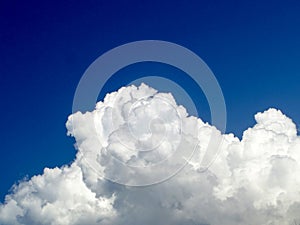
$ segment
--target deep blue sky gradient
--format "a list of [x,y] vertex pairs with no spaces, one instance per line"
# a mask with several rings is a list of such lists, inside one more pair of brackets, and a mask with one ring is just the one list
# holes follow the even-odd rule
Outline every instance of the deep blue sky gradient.
[[[147,39],[155,39],[169,41],[185,46],[199,55],[212,69],[222,88],[226,102],[228,115],[227,130],[241,137],[243,130],[254,124],[253,115],[272,106],[280,109],[294,120],[296,124],[300,124],[299,88],[300,76],[300,1],[294,1],[164,1],[68,1],[0,1],[0,62],[1,134],[0,197],[1,201],[13,183],[27,175],[41,174],[44,167],[60,166],[74,160],[75,152],[73,146],[74,140],[66,136],[65,122],[72,109],[73,96],[78,82],[85,70],[97,57],[114,47],[128,42]],[[111,79],[98,99],[102,99],[106,91],[113,91],[144,74],[164,71],[167,76],[178,72],[177,82],[185,87],[189,87],[190,93],[198,102],[203,120],[209,120],[209,114],[203,95],[194,84],[173,68],[160,65],[132,65],[122,70]]]

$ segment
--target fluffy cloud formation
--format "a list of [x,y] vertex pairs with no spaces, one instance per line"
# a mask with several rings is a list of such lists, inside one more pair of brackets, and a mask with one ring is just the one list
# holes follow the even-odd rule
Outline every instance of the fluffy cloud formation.
[[[68,134],[74,136],[78,152],[76,158],[72,164],[63,168],[45,169],[44,173],[14,186],[12,193],[6,196],[5,201],[0,207],[0,224],[51,225],[85,224],[124,225],[156,224],[161,225],[241,225],[289,225],[296,221],[300,222],[300,141],[295,124],[278,110],[272,109],[255,115],[257,124],[245,131],[241,140],[230,134],[223,135],[215,128],[197,118],[189,116],[183,107],[177,105],[171,94],[159,93],[155,90],[143,84],[139,87],[133,86],[122,88],[118,91],[107,95],[103,102],[97,103],[95,110],[84,114],[79,112],[70,116],[67,122]],[[213,154],[206,154],[211,140],[220,144],[218,156],[210,167],[204,173],[201,168],[214,159]],[[152,183],[156,184],[143,187],[132,187]],[[117,183],[132,185],[125,186]]]

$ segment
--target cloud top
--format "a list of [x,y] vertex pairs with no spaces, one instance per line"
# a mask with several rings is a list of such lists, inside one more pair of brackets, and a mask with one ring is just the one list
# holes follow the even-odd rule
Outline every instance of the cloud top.
[[[83,114],[79,112],[70,116],[67,122],[68,135],[72,135],[76,141],[77,157],[71,165],[53,169],[45,168],[44,173],[14,186],[11,193],[6,196],[4,203],[0,205],[0,224],[36,224],[49,225],[84,224],[123,225],[156,224],[168,225],[185,224],[236,225],[240,224],[251,225],[288,225],[295,221],[300,222],[300,140],[294,123],[279,110],[271,109],[255,115],[256,124],[245,131],[241,140],[230,134],[222,134],[214,127],[198,118],[190,117],[183,106],[178,106],[171,94],[159,93],[143,83],[140,87],[133,86],[125,87],[106,96],[103,102],[97,103],[94,111]],[[214,158],[215,152],[207,151],[211,140],[219,144],[218,157]],[[117,183],[132,185],[158,183],[143,188],[121,185]],[[204,173],[201,168],[213,160],[213,164]]]

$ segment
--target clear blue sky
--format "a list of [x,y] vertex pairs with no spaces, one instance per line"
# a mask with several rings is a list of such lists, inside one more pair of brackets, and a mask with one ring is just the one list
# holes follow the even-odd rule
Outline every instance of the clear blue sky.
[[[72,109],[72,100],[78,81],[90,63],[103,53],[119,45],[136,40],[153,39],[170,41],[185,46],[201,56],[213,71],[222,88],[226,102],[228,115],[227,130],[241,137],[243,130],[254,124],[253,114],[271,107],[277,107],[289,116],[299,125],[300,121],[299,89],[300,77],[300,1],[187,1],[118,1],[24,1],[9,0],[0,2],[0,50],[1,134],[0,197],[1,201],[13,183],[23,177],[41,173],[44,167],[60,166],[71,161],[74,157],[73,139],[66,136],[65,122]],[[200,102],[201,116],[205,120],[209,120],[209,114],[205,100],[195,85],[182,74],[173,68],[162,65],[149,63],[129,67],[114,76],[99,97],[101,99],[106,91],[113,91],[145,72],[159,73],[163,71],[167,74],[178,73],[178,83],[188,88],[192,97]]]

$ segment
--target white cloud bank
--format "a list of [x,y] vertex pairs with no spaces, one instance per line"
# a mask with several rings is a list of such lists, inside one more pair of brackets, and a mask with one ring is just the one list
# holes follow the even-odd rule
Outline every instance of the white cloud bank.
[[[4,203],[0,205],[0,224],[51,225],[92,225],[96,224],[107,225],[208,225],[289,225],[296,221],[300,222],[300,139],[297,133],[295,124],[278,110],[272,109],[255,115],[257,125],[244,131],[242,141],[232,135],[222,135],[213,127],[194,117],[189,117],[182,106],[177,106],[171,95],[159,93],[144,84],[139,87],[131,86],[107,95],[104,101],[98,103],[95,110],[84,114],[76,113],[70,116],[67,123],[68,133],[76,138],[77,156],[72,165],[61,168],[45,169],[44,173],[14,186],[12,193],[6,196]],[[120,185],[101,178],[101,176],[123,183],[135,184],[157,180],[171,174],[178,169],[177,165],[182,163],[182,154],[177,152],[189,152],[198,141],[199,145],[190,163],[175,176],[161,183],[145,187],[132,187]],[[203,153],[212,134],[212,138],[223,138],[219,156],[206,173],[199,170]],[[152,169],[147,169],[156,165],[160,165]]]

